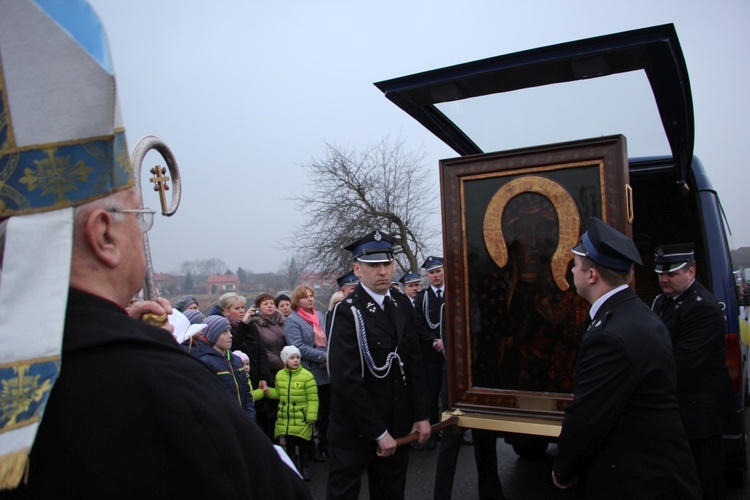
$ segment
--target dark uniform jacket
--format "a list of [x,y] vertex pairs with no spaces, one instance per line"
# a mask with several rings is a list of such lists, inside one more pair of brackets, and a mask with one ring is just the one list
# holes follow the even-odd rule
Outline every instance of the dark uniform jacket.
[[701,498],[695,467],[685,432],[679,417],[674,362],[669,335],[662,322],[628,287],[608,298],[599,309],[589,329],[582,338],[574,374],[574,401],[566,408],[554,469],[564,484],[578,475],[586,498],[611,500],[620,498],[657,499],[674,492],[681,499]]
[[270,441],[232,398],[216,376],[201,362],[181,349],[167,331],[129,318],[122,308],[104,299],[71,288],[66,316],[60,376],[52,391],[31,453],[28,485],[0,497],[39,498],[115,499],[160,498],[311,498],[302,480],[279,459]]
[[[416,314],[419,338],[422,351],[422,356],[425,361],[442,362],[445,356],[433,348],[433,342],[437,339],[442,339],[443,318],[444,318],[443,306],[445,299],[444,295],[439,300],[431,286],[427,286],[417,294],[414,306]],[[429,317],[430,324],[437,325],[441,325],[436,328],[431,328],[426,318]],[[427,305],[427,316],[425,313],[425,297]]]
[[[328,353],[328,368],[331,378],[332,399],[328,433],[329,443],[338,447],[367,453],[374,452],[377,438],[387,430],[395,438],[407,435],[415,421],[426,420],[429,413],[427,407],[425,377],[418,340],[414,331],[413,308],[404,294],[392,294],[397,311],[395,332],[386,314],[360,284],[350,295],[335,307],[331,323]],[[361,326],[364,330],[367,346],[376,366],[384,366],[389,353],[396,352],[404,365],[405,379],[395,359],[386,378],[376,378],[368,368],[356,334],[355,323],[360,321],[351,310],[355,307],[361,314]]]
[[671,335],[677,371],[678,397],[683,424],[690,439],[699,439],[714,435],[721,434],[731,407],[731,392],[729,375],[726,365],[726,323],[721,307],[714,297],[699,282],[695,281],[678,297],[670,300],[664,293],[657,296],[652,307],[666,325]]

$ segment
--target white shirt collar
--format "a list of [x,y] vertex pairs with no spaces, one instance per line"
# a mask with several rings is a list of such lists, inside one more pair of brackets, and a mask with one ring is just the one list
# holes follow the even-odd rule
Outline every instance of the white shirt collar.
[[442,287],[437,288],[431,285],[430,286],[435,294],[437,295],[437,289],[438,291],[439,289],[444,296],[444,289],[445,285],[441,286]]
[[589,314],[592,320],[595,316],[601,306],[607,299],[615,294],[620,291],[628,287],[628,284],[623,284],[618,287],[611,290],[603,295],[593,303],[590,309]]
[[390,291],[384,295],[379,294],[373,291],[366,286],[364,284],[360,283],[365,291],[372,297],[382,310],[384,306],[383,302],[386,296],[390,297]]

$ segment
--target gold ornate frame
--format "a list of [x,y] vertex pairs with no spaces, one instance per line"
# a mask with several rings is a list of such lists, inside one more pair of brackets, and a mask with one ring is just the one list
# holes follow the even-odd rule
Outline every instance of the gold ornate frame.
[[[449,293],[446,294],[449,405],[467,411],[517,416],[543,416],[561,419],[565,405],[572,399],[572,368],[588,304],[575,294],[569,272],[573,254],[570,252],[593,215],[601,218],[626,234],[631,234],[628,211],[628,171],[625,138],[622,135],[443,160],[440,163],[446,282]],[[544,241],[549,254],[527,253],[521,240],[507,241],[502,220],[513,200],[524,196],[526,211],[518,209],[511,219],[526,228],[525,218],[537,213],[547,214],[546,221],[557,229],[533,238]],[[521,268],[526,255],[534,255],[535,268],[544,270],[525,274]],[[554,212],[556,224],[548,222]]]

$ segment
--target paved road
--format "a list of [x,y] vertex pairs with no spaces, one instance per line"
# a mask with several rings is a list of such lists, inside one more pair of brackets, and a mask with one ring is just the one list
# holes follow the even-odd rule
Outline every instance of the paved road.
[[[510,446],[498,439],[498,455],[499,471],[505,495],[512,500],[574,499],[575,495],[571,492],[559,490],[553,486],[550,479],[552,464],[556,451],[556,445],[551,444],[544,458],[538,461],[533,461],[517,457]],[[420,500],[432,498],[437,450],[425,451],[410,450],[410,461],[407,485],[406,498]],[[472,447],[464,444],[460,452],[453,492],[453,498],[459,500],[478,499]],[[315,499],[320,500],[325,499],[325,484],[327,472],[327,463],[312,463],[312,481],[308,483]],[[747,500],[750,496],[750,474],[744,488],[728,491],[727,500]],[[369,499],[365,478],[360,498]],[[750,411],[746,411],[747,428],[750,429]]]

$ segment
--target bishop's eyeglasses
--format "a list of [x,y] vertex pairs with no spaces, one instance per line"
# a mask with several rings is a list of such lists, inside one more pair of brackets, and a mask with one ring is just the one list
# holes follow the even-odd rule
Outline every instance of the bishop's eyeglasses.
[[151,228],[153,226],[155,210],[147,208],[135,209],[131,209],[111,208],[106,211],[112,213],[131,214],[135,214],[137,223],[140,231],[144,233],[148,232]]

